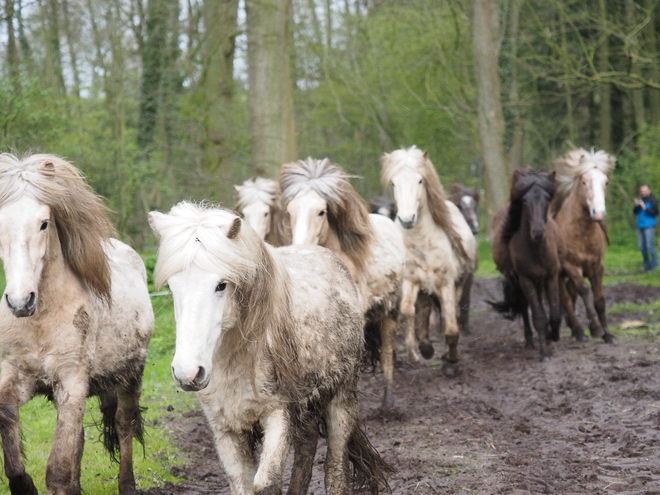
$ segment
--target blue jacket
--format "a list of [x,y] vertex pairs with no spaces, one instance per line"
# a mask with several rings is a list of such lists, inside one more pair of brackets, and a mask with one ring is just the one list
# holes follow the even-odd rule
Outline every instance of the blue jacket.
[[646,206],[646,210],[644,210],[639,206],[635,206],[634,212],[637,216],[637,225],[639,229],[643,229],[652,227],[656,227],[657,223],[658,207],[658,202],[652,194],[645,198],[642,198]]

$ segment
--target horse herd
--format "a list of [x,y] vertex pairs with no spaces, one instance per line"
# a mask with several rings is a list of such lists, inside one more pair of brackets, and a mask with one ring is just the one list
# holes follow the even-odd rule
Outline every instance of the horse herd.
[[[383,409],[392,409],[396,333],[402,328],[408,360],[432,357],[434,350],[429,340],[430,317],[435,312],[445,335],[445,372],[450,376],[459,357],[460,333],[467,333],[471,286],[477,265],[478,193],[452,185],[450,202],[427,153],[413,147],[383,154],[382,183],[391,189],[395,201],[377,197],[369,211],[342,169],[326,160],[309,159],[282,166],[279,182],[257,177],[237,187],[239,214],[206,204],[178,203],[167,213],[151,212],[148,220],[160,243],[154,276],[157,286],[168,285],[173,297],[177,339],[171,374],[182,389],[196,392],[211,427],[218,453],[233,494],[282,494],[284,468],[291,445],[295,455],[287,494],[307,494],[319,436],[326,437],[325,484],[328,494],[345,494],[349,489],[377,493],[388,490],[387,475],[391,470],[368,440],[360,419],[357,387],[363,360],[380,361],[384,376]],[[139,400],[147,351],[154,324],[144,264],[136,251],[114,239],[106,208],[73,165],[53,155],[33,155],[23,159],[7,154],[0,155],[0,251],[7,282],[0,310],[0,428],[5,470],[11,494],[38,494],[32,479],[25,471],[18,409],[37,394],[46,395],[58,409],[55,433],[46,469],[46,485],[50,494],[79,494],[84,437],[83,418],[87,396],[100,397],[105,447],[120,466],[118,481],[120,494],[136,493],[132,461],[133,437],[143,443],[143,422]],[[592,336],[615,342],[607,328],[602,287],[602,262],[608,236],[601,221],[605,214],[605,186],[615,162],[607,153],[577,150],[557,161],[557,176],[523,169],[513,175],[510,205],[496,216],[492,254],[505,279],[504,301],[491,304],[508,317],[524,316],[526,345],[533,345],[527,309],[530,305],[543,359],[547,358],[546,339],[557,339],[562,306],[575,338],[586,339],[573,310],[578,293],[587,306]],[[549,324],[543,309],[544,295],[550,304]],[[582,275],[591,280],[592,294]]]

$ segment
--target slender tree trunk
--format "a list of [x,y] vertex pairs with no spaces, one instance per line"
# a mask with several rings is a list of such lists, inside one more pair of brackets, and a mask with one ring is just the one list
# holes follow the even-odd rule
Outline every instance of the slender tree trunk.
[[52,87],[57,91],[63,94],[65,93],[65,87],[63,73],[61,53],[59,25],[59,9],[58,0],[45,0],[45,5],[41,4],[43,13],[46,17],[45,21],[47,41],[46,44],[46,69]]
[[22,0],[18,0],[18,9],[15,11],[18,23],[18,28],[19,44],[21,48],[21,55],[25,65],[27,65],[28,70],[29,74],[33,69],[30,45],[25,31],[25,27],[23,22],[22,9],[23,9]]
[[203,151],[203,163],[206,170],[217,171],[231,156],[232,124],[232,100],[234,88],[233,73],[235,38],[238,29],[237,24],[238,0],[205,0],[203,6],[204,31],[203,52],[203,68],[201,84],[204,95],[204,127],[205,133]]
[[74,83],[74,94],[78,99],[80,96],[80,91],[81,83],[78,65],[76,44],[77,36],[73,31],[70,20],[71,13],[69,7],[69,0],[62,0],[63,24],[66,36],[68,50],[71,63],[71,67]]
[[479,134],[486,172],[486,194],[489,226],[496,212],[506,204],[509,179],[505,159],[503,142],[504,134],[504,122],[500,97],[499,65],[499,44],[497,40],[499,32],[499,0],[474,0],[474,11],[473,30],[475,66],[479,98],[478,114]]
[[[564,82],[566,104],[567,123],[569,139],[572,143],[575,143],[577,138],[575,128],[572,88],[568,76]],[[570,74],[570,69],[568,61],[568,49],[566,35],[566,27],[564,19],[561,19],[561,26],[562,48],[563,52],[567,55],[564,64],[564,70],[566,75]]]
[[249,100],[253,157],[256,173],[276,177],[282,164],[295,158],[295,143],[293,115],[292,82],[291,82],[288,28],[290,0],[246,0],[248,45],[248,62]]
[[[650,54],[655,55],[658,51],[655,29],[655,20],[659,14],[656,0],[644,0],[644,6],[647,12],[651,14],[651,19],[647,24],[645,30],[645,40]],[[660,90],[649,88],[649,115],[651,123],[655,124],[660,122]],[[656,68],[652,68],[648,76],[654,81],[660,81],[660,71]]]
[[[646,122],[643,89],[631,89],[635,127],[636,133],[641,132]],[[635,0],[626,0],[625,6],[626,10],[627,25],[631,27],[635,24],[634,12],[635,13]],[[633,59],[631,70],[633,74],[641,77],[642,75],[641,67],[637,61]],[[645,150],[640,149],[640,153],[645,154]]]
[[[612,152],[612,119],[611,96],[611,84],[601,82],[599,90],[600,96],[600,140],[602,148],[609,152]],[[609,65],[609,40],[605,29],[607,21],[607,9],[606,0],[599,0],[599,16],[603,33],[598,51],[598,71],[603,72],[608,71]]]
[[14,7],[14,0],[6,0],[5,7],[5,16],[7,23],[7,37],[6,60],[7,65],[12,84],[16,93],[20,93],[20,83],[19,78],[20,74],[19,67],[19,57],[15,34],[14,23],[15,10]]
[[517,85],[518,67],[517,48],[519,36],[520,0],[512,0],[511,4],[509,37],[511,46],[511,77],[510,100],[515,112],[514,128],[511,145],[508,154],[508,170],[511,175],[515,169],[522,168],[523,162],[524,131],[520,98]]

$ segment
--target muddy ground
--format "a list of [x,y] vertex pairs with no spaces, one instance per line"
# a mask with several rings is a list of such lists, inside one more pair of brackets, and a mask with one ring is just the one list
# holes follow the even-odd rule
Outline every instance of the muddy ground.
[[[549,362],[541,364],[537,350],[524,350],[522,322],[510,322],[491,312],[483,301],[499,297],[497,280],[476,280],[473,291],[472,334],[461,339],[462,359],[456,378],[445,378],[438,356],[417,366],[400,365],[395,378],[397,407],[394,414],[379,414],[382,380],[380,374],[365,373],[361,384],[363,413],[370,438],[385,459],[398,470],[389,480],[393,494],[505,493],[510,494],[544,493],[553,494],[596,493],[660,494],[660,344],[653,336],[619,334],[620,345],[615,347],[595,340],[580,345],[571,339],[568,330],[563,329],[561,342],[552,346],[554,354]],[[195,412],[182,416],[174,411],[166,417],[175,439],[188,455],[188,465],[172,467],[172,472],[185,480],[178,484],[145,491],[148,495],[179,494],[230,494],[225,477],[216,457],[209,429],[201,413]],[[608,306],[620,302],[649,303],[660,297],[660,288],[621,285],[605,288]],[[309,494],[323,494],[324,445],[320,445]],[[609,315],[612,325],[635,319],[657,324],[660,315],[639,312]],[[441,337],[435,336],[436,352],[442,348]]]

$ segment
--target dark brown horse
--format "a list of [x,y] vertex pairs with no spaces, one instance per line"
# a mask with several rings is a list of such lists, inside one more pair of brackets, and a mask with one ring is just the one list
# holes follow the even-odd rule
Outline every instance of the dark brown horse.
[[[498,269],[504,276],[504,300],[500,302],[490,302],[494,309],[512,319],[522,315],[524,321],[526,348],[533,348],[533,339],[527,308],[531,307],[534,326],[539,336],[539,345],[542,361],[549,357],[545,339],[559,341],[561,314],[559,294],[559,277],[562,267],[562,258],[565,247],[558,226],[548,214],[549,207],[555,193],[554,173],[550,175],[525,169],[516,171],[513,176],[510,197],[510,205],[498,213],[492,247],[492,254]],[[549,304],[549,323],[543,305],[543,295]],[[548,323],[551,330],[547,334]]]
[[480,196],[477,190],[473,188],[467,188],[455,183],[450,185],[450,199],[460,210],[474,235],[478,234],[480,229],[479,212],[479,208]]
[[389,218],[394,221],[396,218],[397,210],[395,201],[385,196],[378,196],[371,199],[369,203],[369,207],[370,213],[380,214]]

